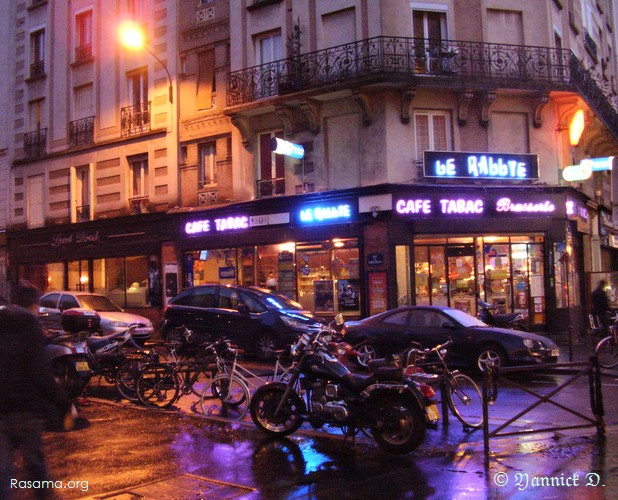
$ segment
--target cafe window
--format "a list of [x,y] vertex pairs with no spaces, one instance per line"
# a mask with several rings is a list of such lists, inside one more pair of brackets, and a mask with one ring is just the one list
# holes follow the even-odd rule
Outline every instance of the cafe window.
[[[146,307],[150,305],[148,256],[137,256],[110,258],[93,260],[93,292],[105,295],[121,307]],[[153,287],[157,284],[152,283]]]
[[61,261],[56,263],[38,264],[29,264],[26,266],[21,265],[18,269],[18,279],[27,281],[35,285],[44,293],[51,291],[62,290],[65,288],[64,282],[65,272],[65,266]]

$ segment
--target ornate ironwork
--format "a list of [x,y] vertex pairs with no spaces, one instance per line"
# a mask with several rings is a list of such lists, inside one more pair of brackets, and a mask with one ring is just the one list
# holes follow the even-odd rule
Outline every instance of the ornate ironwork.
[[24,134],[24,157],[27,159],[33,159],[45,156],[46,152],[47,132],[47,128],[43,128],[32,132]]
[[45,64],[44,60],[40,60],[40,61],[35,62],[30,65],[30,78],[33,79],[40,78],[44,76],[45,76]]
[[[398,81],[404,83],[412,82],[416,86],[441,84],[456,87],[467,88],[478,85],[488,88],[516,88],[536,90],[580,90],[583,98],[601,108],[604,115],[616,115],[609,102],[598,97],[599,87],[585,77],[586,71],[570,50],[545,47],[460,41],[380,36],[288,58],[232,72],[228,77],[227,104],[233,106],[283,94],[328,86],[348,85],[352,82]],[[618,137],[618,127],[611,130]]]
[[81,206],[77,206],[76,209],[76,221],[79,222],[89,221],[90,219],[91,212],[90,211],[90,205],[85,205]]
[[149,101],[135,105],[121,108],[121,136],[125,137],[142,134],[151,130],[150,118],[151,114],[150,108],[152,103]]
[[86,61],[92,58],[93,54],[92,49],[92,44],[87,44],[82,46],[75,48],[75,61],[78,62]]
[[274,178],[270,179],[256,180],[257,190],[257,194],[258,198],[265,197],[276,196],[285,194],[285,178]]
[[94,140],[94,116],[71,121],[69,125],[69,143],[71,148],[93,144]]

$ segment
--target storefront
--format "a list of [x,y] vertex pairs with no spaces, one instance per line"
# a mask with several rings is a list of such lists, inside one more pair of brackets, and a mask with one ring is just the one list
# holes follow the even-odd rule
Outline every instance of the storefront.
[[347,317],[361,316],[362,288],[360,262],[361,240],[361,227],[358,223],[357,199],[353,197],[330,198],[325,201],[315,201],[315,197],[305,196],[291,199],[276,198],[233,207],[223,210],[212,210],[183,216],[180,230],[180,244],[183,257],[183,286],[192,286],[207,283],[232,284],[272,288],[298,302],[304,307],[325,317],[329,317],[341,312]]
[[502,312],[522,312],[528,316],[530,326],[538,330],[565,329],[569,321],[560,310],[581,309],[581,236],[574,221],[569,219],[567,211],[576,204],[568,195],[568,190],[525,187],[486,186],[482,188],[441,186],[397,190],[393,195],[393,222],[405,225],[405,241],[398,241],[395,248],[397,304],[435,305],[457,307],[473,315],[477,314],[477,297],[495,306]]
[[135,217],[126,217],[61,227],[49,227],[27,231],[9,232],[8,238],[13,281],[27,280],[39,287],[44,292],[59,290],[85,291],[105,294],[122,308],[158,310],[162,304],[162,285],[160,273],[161,251],[163,240],[170,239],[163,227],[168,216],[164,214],[153,214],[140,217],[138,226]]

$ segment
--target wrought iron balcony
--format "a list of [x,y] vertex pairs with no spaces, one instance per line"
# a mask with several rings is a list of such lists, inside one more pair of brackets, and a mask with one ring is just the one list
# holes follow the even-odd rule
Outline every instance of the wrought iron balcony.
[[35,62],[30,65],[30,74],[29,78],[32,79],[36,79],[41,78],[45,76],[45,63],[44,59],[39,61]]
[[149,101],[135,105],[121,108],[121,136],[125,137],[137,135],[147,132],[151,130],[150,118],[151,114],[151,102]]
[[227,106],[234,106],[294,92],[322,89],[326,87],[335,88],[354,83],[399,82],[420,86],[443,85],[458,88],[476,86],[495,88],[514,88],[546,91],[553,90],[579,91],[599,115],[605,115],[606,126],[618,137],[617,113],[608,100],[598,99],[598,86],[584,75],[588,72],[570,50],[543,47],[447,40],[439,40],[380,36],[280,60],[230,73],[227,86]]
[[257,194],[258,198],[274,196],[283,195],[285,194],[285,178],[272,178],[274,179],[256,180]]
[[46,152],[47,132],[47,128],[43,128],[32,132],[24,134],[23,142],[24,144],[24,159],[36,159],[45,156]]
[[91,212],[91,206],[89,205],[85,205],[81,206],[77,206],[76,209],[76,222],[81,222],[88,221],[90,220]]
[[71,121],[69,125],[69,142],[71,148],[93,144],[94,140],[94,116]]
[[91,59],[93,55],[92,48],[92,44],[87,44],[82,46],[75,48],[75,62],[80,62],[87,61]]

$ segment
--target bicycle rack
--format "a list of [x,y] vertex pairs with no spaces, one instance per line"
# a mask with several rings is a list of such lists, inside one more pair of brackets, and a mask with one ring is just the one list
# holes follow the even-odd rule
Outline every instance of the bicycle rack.
[[[521,435],[573,429],[597,427],[597,435],[601,436],[605,433],[604,413],[600,370],[597,356],[592,356],[588,362],[575,362],[517,367],[503,368],[488,365],[483,382],[483,429],[485,460],[488,461],[490,452],[489,447],[489,438]],[[494,403],[498,396],[499,382],[521,390],[536,397],[538,401],[524,409],[508,420],[491,431],[489,429],[488,407]],[[544,403],[551,404],[581,419],[584,423],[573,425],[567,425],[507,432],[501,432],[523,416]],[[583,414],[552,399],[558,393],[582,376],[589,376],[590,401],[592,416]],[[539,393],[513,380],[500,377],[504,375],[514,373],[547,373],[572,375],[568,379],[545,395]]]

